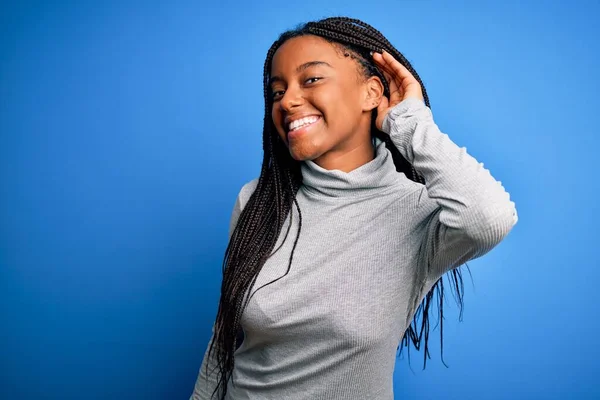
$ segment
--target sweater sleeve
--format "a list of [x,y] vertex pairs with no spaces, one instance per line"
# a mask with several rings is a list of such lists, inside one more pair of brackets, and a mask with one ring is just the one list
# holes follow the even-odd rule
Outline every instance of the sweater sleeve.
[[[211,336],[205,352],[204,356],[190,400],[199,400],[220,399],[222,389],[213,397],[211,397],[213,392],[217,386],[218,382],[218,372],[216,354],[216,346],[209,358],[210,347],[214,339],[214,324],[213,324]],[[231,215],[229,227],[229,238],[230,240],[236,226],[246,200],[253,192],[258,181],[256,179],[243,186],[243,187],[238,195]]]
[[457,146],[447,135],[441,132],[435,123],[430,109],[420,99],[408,98],[397,105],[388,113],[383,124],[383,131],[389,134],[393,142],[402,154],[425,179],[425,185],[419,194],[418,208],[429,210],[425,231],[424,240],[425,257],[429,262],[428,278],[437,279],[450,269],[460,266],[465,262],[483,255],[489,251],[505,237],[516,223],[518,219],[515,205],[501,183],[493,178],[488,170],[474,158],[466,152],[466,148]]

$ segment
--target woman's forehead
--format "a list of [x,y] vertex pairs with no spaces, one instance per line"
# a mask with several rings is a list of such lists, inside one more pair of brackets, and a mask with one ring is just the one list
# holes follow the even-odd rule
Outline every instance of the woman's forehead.
[[335,44],[317,36],[311,35],[296,37],[288,40],[278,48],[273,57],[271,68],[271,75],[282,73],[283,71],[292,70],[305,64],[317,61],[321,61],[333,65],[338,61],[344,59],[343,55],[339,48]]

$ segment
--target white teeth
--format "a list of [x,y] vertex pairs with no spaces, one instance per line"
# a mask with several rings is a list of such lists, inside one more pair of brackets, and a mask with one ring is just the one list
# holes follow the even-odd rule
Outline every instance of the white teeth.
[[305,117],[294,121],[289,124],[289,130],[292,131],[300,128],[306,125],[307,125],[311,124],[315,122],[320,118],[316,116],[308,116],[310,117]]

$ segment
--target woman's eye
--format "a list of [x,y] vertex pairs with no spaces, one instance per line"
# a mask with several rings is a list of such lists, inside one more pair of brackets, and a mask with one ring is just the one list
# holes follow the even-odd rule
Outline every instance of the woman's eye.
[[283,96],[284,92],[285,91],[273,91],[272,94],[272,98],[273,100],[277,100]]
[[304,82],[309,84],[314,83],[322,79],[323,78],[317,77],[312,77],[308,79]]

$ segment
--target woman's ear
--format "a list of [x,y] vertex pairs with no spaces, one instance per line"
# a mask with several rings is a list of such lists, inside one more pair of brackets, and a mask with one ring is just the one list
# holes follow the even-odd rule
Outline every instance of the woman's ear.
[[375,76],[371,76],[366,80],[365,85],[365,94],[363,106],[363,111],[371,111],[379,106],[384,92],[384,87],[379,77]]

